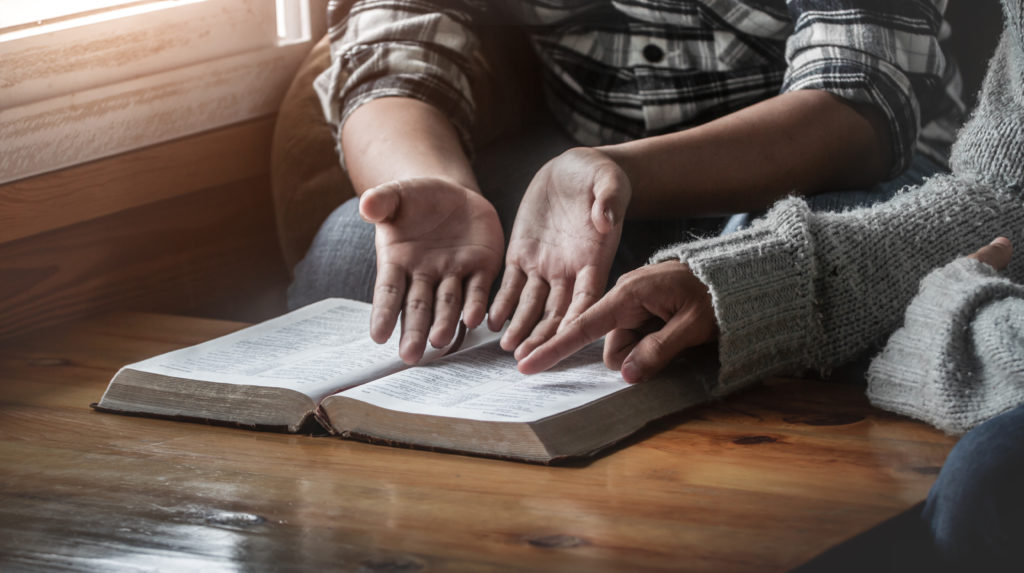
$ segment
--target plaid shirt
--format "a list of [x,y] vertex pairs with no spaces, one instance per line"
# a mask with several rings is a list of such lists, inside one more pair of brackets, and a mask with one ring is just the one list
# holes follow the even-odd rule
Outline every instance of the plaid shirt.
[[893,176],[906,169],[916,149],[943,163],[963,113],[958,70],[939,42],[949,34],[942,16],[946,0],[520,0],[333,0],[329,7],[332,65],[315,82],[328,121],[338,128],[359,105],[380,97],[401,96],[421,99],[441,109],[452,120],[467,146],[475,109],[471,87],[473,74],[483,74],[472,55],[478,46],[477,35],[488,26],[515,24],[525,29],[543,66],[547,103],[560,123],[583,146],[615,143],[689,128],[783,92],[805,89],[824,90],[851,101],[874,105],[887,119],[894,153]]

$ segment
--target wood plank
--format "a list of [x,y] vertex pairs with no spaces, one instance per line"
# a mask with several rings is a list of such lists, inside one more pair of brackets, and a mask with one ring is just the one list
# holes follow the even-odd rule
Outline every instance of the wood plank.
[[42,326],[113,309],[163,310],[223,317],[264,318],[283,312],[283,289],[287,279],[275,237],[273,211],[267,177],[261,176],[183,195],[0,245],[0,338]]
[[276,112],[297,68],[310,49],[311,42],[270,47],[89,89],[0,111],[0,140],[5,145],[0,160],[0,182],[7,182],[130,151],[145,146],[268,115]]
[[0,185],[0,243],[14,240],[207,188],[268,174],[271,143],[276,116],[266,116],[255,120],[38,176]]
[[[63,22],[32,23],[4,31],[4,108],[12,108],[68,94],[261,48],[277,42],[275,4],[268,2],[241,2],[237,0],[205,0],[200,2],[159,3],[95,12],[89,16],[79,15],[62,18]],[[66,6],[63,11],[73,10],[73,6]],[[92,20],[83,24],[82,17]]]
[[778,379],[733,397],[663,421],[623,447],[591,463],[567,467],[546,467],[348,442],[328,437],[294,436],[95,413],[89,409],[119,364],[238,329],[240,324],[122,312],[32,334],[0,345],[0,568],[79,571],[102,569],[245,569],[260,568],[383,571],[785,571],[835,543],[894,514],[923,497],[953,440],[937,431],[869,407],[860,387]]

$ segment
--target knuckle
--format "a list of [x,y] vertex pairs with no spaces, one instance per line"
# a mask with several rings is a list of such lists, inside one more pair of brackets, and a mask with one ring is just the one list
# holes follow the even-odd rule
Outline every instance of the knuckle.
[[481,296],[485,297],[489,294],[489,290],[482,285],[473,283],[468,286],[467,291],[467,295],[479,297]]
[[417,342],[427,337],[428,329],[426,328],[415,326],[408,326],[403,331],[403,336],[409,339]]
[[521,301],[524,305],[528,306],[542,302],[543,302],[543,298],[536,293],[532,292],[526,292],[521,297]]
[[582,291],[575,292],[572,297],[573,302],[586,301],[596,300],[599,296],[588,290],[580,290]]
[[646,341],[649,348],[655,356],[660,356],[666,351],[666,341],[660,333],[655,332],[648,335]]
[[560,312],[556,309],[549,309],[544,312],[542,316],[542,320],[545,321],[561,322],[565,316]]
[[431,284],[435,284],[435,277],[431,273],[420,271],[415,271],[411,276],[412,282],[419,282]]
[[423,299],[419,298],[411,298],[406,301],[405,307],[407,311],[412,312],[416,312],[429,311],[432,305],[427,301]]
[[376,294],[383,296],[391,297],[395,297],[399,295],[400,291],[397,285],[387,283],[378,285],[375,290]]
[[579,323],[579,330],[586,339],[591,340],[595,340],[605,334],[604,332],[600,332],[596,329],[594,325],[588,322]]

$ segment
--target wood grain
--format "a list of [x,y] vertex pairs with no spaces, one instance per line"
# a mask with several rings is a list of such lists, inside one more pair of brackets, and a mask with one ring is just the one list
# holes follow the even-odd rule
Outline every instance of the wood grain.
[[0,181],[6,182],[137,149],[141,147],[275,113],[295,71],[310,47],[307,43],[272,47],[86,90],[0,111],[0,138],[5,146],[0,157]]
[[310,8],[308,27],[300,36],[281,39],[276,33],[276,4],[267,1],[211,0],[187,3],[154,3],[174,8],[140,13],[25,37],[7,37],[3,43],[4,66],[0,75],[0,183],[5,183],[275,113],[297,67],[325,29],[325,0],[303,2]]
[[0,338],[45,325],[113,309],[161,310],[224,317],[265,318],[283,311],[283,288],[287,280],[275,238],[273,213],[267,176],[259,176],[197,191],[0,245]]
[[7,341],[0,349],[0,568],[45,570],[230,569],[408,571],[783,571],[922,499],[953,440],[922,425],[869,408],[859,387],[779,379],[718,403],[664,421],[617,450],[587,465],[555,468],[346,442],[335,438],[284,435],[96,413],[89,409],[119,365],[237,329],[238,323],[121,312]]
[[0,186],[0,243],[22,238],[203,189],[268,174],[271,143],[275,116],[269,116],[186,138]]

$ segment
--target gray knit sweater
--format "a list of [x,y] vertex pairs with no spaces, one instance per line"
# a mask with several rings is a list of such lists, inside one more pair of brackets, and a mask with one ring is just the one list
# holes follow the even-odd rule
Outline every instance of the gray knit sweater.
[[960,434],[983,421],[1024,402],[1024,287],[998,275],[990,266],[968,258],[961,258],[931,273],[922,281],[920,291],[907,308],[904,325],[891,336],[884,350],[872,363],[868,372],[868,397],[879,407],[924,420],[951,434]]
[[[880,346],[898,326],[922,278],[931,270],[971,252],[1002,234],[1024,247],[1024,81],[1024,20],[1020,0],[1005,0],[1004,7],[1008,22],[982,89],[977,110],[961,132],[950,156],[953,174],[935,177],[881,205],[838,213],[815,213],[799,198],[784,199],[750,228],[730,235],[672,246],[654,255],[652,262],[675,260],[685,261],[709,288],[719,326],[720,375],[713,393],[725,394],[771,375],[791,374],[810,369],[825,371]],[[1024,281],[1024,263],[1019,257],[1007,268],[1007,276],[1018,283]],[[897,390],[890,399],[878,383],[872,391],[877,403],[895,408]],[[918,416],[934,421],[935,417],[918,412]],[[920,365],[905,363],[904,368],[913,369]]]

